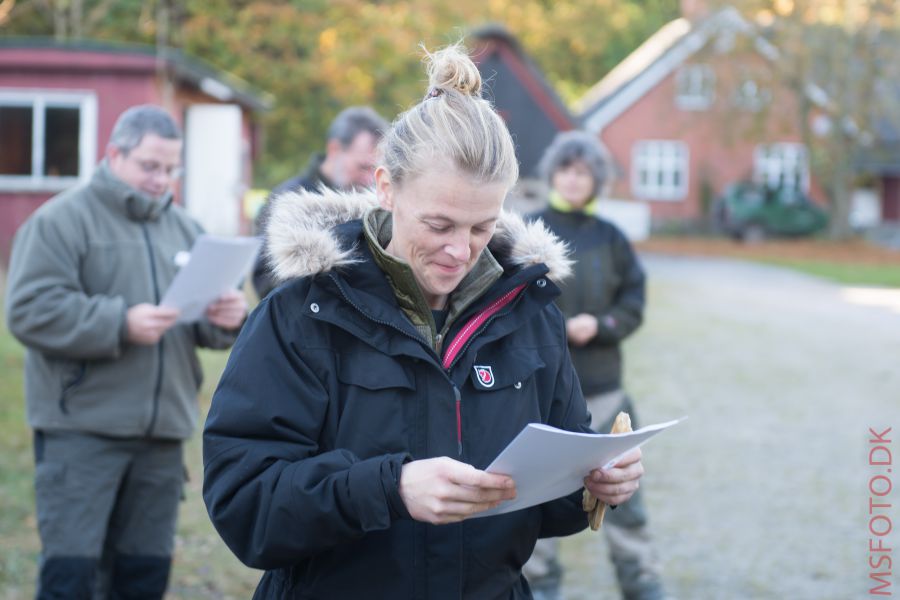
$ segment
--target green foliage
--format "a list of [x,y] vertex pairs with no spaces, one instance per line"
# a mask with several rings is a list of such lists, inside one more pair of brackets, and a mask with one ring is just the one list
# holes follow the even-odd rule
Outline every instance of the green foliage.
[[[391,119],[424,94],[425,83],[418,43],[432,49],[456,41],[473,28],[488,22],[504,24],[518,39],[565,99],[572,102],[660,26],[678,15],[675,0],[559,0],[456,0],[452,2],[407,1],[374,3],[357,0],[147,0],[85,0],[71,5],[34,0],[20,0],[1,29],[2,34],[76,36],[76,31],[91,39],[152,43],[160,39],[214,65],[235,74],[277,98],[274,109],[260,117],[264,133],[264,149],[255,174],[259,185],[272,186],[300,169],[310,153],[321,149],[328,123],[345,105],[370,104]],[[53,5],[70,7],[54,13]]]

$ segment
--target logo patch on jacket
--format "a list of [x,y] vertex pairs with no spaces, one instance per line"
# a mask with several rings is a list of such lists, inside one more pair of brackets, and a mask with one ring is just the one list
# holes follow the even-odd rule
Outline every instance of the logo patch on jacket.
[[488,388],[492,387],[495,383],[495,381],[491,366],[487,366],[475,365],[474,368],[476,376],[481,384],[485,387]]

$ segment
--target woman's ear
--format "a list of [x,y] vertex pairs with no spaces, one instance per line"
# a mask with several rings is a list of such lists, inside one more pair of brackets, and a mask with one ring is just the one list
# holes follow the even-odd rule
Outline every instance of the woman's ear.
[[381,207],[388,211],[392,211],[393,207],[393,195],[394,191],[392,185],[390,174],[384,166],[378,166],[375,172],[375,186],[376,196]]

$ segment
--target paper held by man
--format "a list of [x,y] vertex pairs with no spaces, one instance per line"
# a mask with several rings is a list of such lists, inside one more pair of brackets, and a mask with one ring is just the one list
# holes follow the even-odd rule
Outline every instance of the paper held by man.
[[474,516],[482,517],[506,513],[543,503],[570,494],[583,486],[583,479],[594,468],[611,466],[630,450],[643,444],[657,434],[687,417],[645,427],[632,432],[621,434],[594,434],[569,432],[546,425],[533,423],[526,426],[485,470],[489,472],[510,475],[516,482],[517,498]]
[[253,264],[262,242],[256,237],[223,237],[203,234],[198,237],[191,250],[189,259],[178,272],[160,302],[159,305],[181,309],[178,322],[191,322],[201,319],[207,306],[228,290],[235,289]]

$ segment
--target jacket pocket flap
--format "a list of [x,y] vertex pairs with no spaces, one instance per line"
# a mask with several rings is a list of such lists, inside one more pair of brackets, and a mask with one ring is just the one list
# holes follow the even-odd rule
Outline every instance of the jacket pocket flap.
[[546,365],[536,350],[515,349],[503,352],[502,356],[498,354],[479,354],[477,357],[470,373],[470,378],[475,389],[486,391],[500,390],[512,386],[520,386],[536,371]]
[[374,352],[354,352],[340,354],[337,378],[341,383],[358,386],[370,390],[397,388],[415,389],[414,380],[410,372],[394,359],[386,355]]

